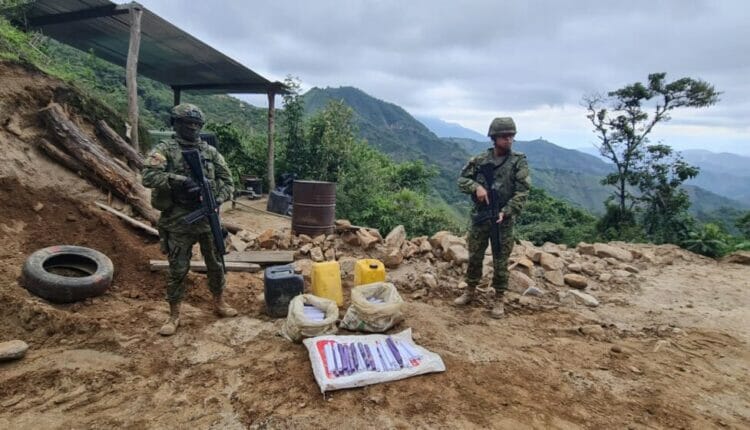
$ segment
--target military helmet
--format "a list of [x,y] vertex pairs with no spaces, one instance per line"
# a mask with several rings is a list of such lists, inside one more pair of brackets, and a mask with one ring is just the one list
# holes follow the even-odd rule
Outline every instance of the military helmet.
[[198,122],[202,124],[205,123],[205,118],[203,112],[196,106],[192,104],[187,103],[183,103],[173,107],[171,113],[171,119],[172,123],[179,119],[183,119],[192,120]]
[[510,117],[496,117],[491,123],[489,127],[488,136],[493,137],[500,134],[507,133],[517,133],[516,126],[514,120]]

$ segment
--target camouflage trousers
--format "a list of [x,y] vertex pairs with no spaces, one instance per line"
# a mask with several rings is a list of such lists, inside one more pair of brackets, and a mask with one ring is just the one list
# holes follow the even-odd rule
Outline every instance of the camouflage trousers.
[[185,294],[184,279],[189,271],[193,245],[198,242],[207,268],[208,284],[210,290],[213,295],[221,294],[225,287],[225,278],[219,254],[215,246],[210,232],[197,233],[169,232],[167,238],[169,268],[167,292],[167,302],[176,303],[181,301]]
[[[480,281],[482,276],[483,264],[486,249],[490,243],[489,241],[491,226],[488,222],[477,225],[471,225],[468,237],[468,244],[469,258],[468,267],[465,280],[469,288],[475,288]],[[509,275],[508,268],[508,260],[514,246],[513,228],[512,224],[507,223],[503,223],[500,227],[501,254],[498,259],[493,256],[493,271],[492,286],[498,295],[504,294],[507,288]]]

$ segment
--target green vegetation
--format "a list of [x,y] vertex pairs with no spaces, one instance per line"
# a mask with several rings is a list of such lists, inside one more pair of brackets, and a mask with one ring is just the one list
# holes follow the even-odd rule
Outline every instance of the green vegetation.
[[515,228],[519,238],[528,240],[538,245],[548,242],[558,243],[573,246],[582,241],[593,242],[597,240],[596,223],[596,218],[584,210],[575,207],[567,203],[549,196],[545,191],[539,188],[532,187],[527,205],[524,211],[517,222]]

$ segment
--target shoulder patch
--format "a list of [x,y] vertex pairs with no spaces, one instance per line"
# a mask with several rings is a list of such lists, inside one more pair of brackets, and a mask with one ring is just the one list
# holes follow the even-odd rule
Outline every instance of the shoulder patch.
[[167,160],[165,156],[161,153],[157,151],[153,151],[144,161],[144,164],[150,167],[161,167],[166,165]]

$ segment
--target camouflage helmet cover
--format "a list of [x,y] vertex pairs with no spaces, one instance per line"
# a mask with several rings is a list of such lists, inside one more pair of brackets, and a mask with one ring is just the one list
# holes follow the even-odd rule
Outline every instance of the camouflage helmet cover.
[[187,103],[183,103],[173,107],[171,113],[171,119],[172,123],[179,119],[187,119],[195,121],[204,124],[205,122],[205,118],[203,112],[196,106],[192,104]]
[[514,120],[510,117],[496,117],[491,123],[489,127],[488,136],[492,137],[499,134],[506,133],[516,133],[517,131],[516,126]]

